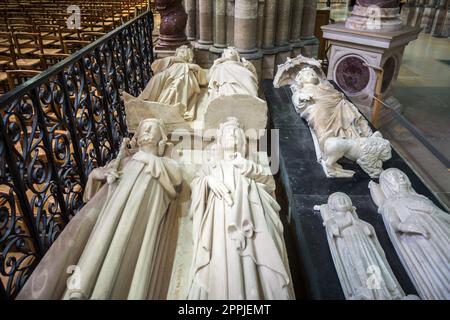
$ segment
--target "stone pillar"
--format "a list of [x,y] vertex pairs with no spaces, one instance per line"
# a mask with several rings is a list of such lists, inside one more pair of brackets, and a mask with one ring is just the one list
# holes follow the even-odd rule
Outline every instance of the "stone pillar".
[[226,30],[226,12],[227,0],[215,0],[214,17],[214,46],[210,48],[210,51],[218,55],[222,53],[223,49],[227,47]]
[[257,48],[262,48],[263,41],[264,35],[264,22],[265,4],[265,0],[259,0],[258,3],[258,9],[257,28]]
[[257,52],[257,27],[258,5],[258,0],[235,0],[235,15],[234,38],[234,44],[238,51],[245,54]]
[[161,14],[160,32],[157,44],[154,49],[161,54],[165,51],[173,51],[180,46],[188,43],[185,31],[187,22],[187,15],[182,4],[182,0],[156,0],[156,10]]
[[235,0],[227,0],[226,10],[226,20],[227,18],[226,27],[226,33],[227,45],[230,46],[234,46],[234,22],[235,16],[234,18],[235,12]]
[[[444,28],[442,35],[444,37],[450,37],[450,8],[449,10],[450,5],[449,3],[449,7],[447,9],[447,13],[445,21]],[[450,1],[449,2],[450,4]]]
[[195,55],[196,63],[205,68],[209,68],[212,64],[212,58],[209,50],[213,44],[213,0],[197,0],[197,10],[196,14],[197,18],[197,40],[195,44]]
[[316,56],[318,47],[318,40],[314,37],[316,14],[317,0],[304,0],[303,11],[302,16],[301,39],[303,44],[302,53],[305,56],[311,57]]
[[234,45],[243,58],[245,58],[254,64],[259,76],[262,72],[262,54],[257,47],[257,31],[258,9],[258,0],[235,0],[234,41]]
[[262,44],[262,52],[264,55],[263,59],[262,74],[262,79],[273,79],[276,71],[276,54],[279,52],[275,46],[275,37],[277,22],[277,8],[278,0],[266,0],[265,4],[264,13],[263,39]]
[[291,30],[290,35],[290,44],[293,49],[293,56],[297,56],[301,53],[301,49],[303,46],[301,40],[301,34],[302,20],[303,8],[304,0],[294,0],[292,6]]
[[292,4],[291,0],[278,0],[278,11],[276,33],[275,38],[275,42],[278,50],[278,54],[276,60],[276,64],[281,64],[286,61],[287,57],[291,57],[291,51],[292,49],[289,43],[290,37],[290,20]]
[[415,10],[416,0],[408,0],[402,7],[401,9],[400,16],[403,25],[408,26],[413,26],[413,23],[412,25]]
[[213,44],[213,35],[212,28],[213,24],[212,17],[212,10],[213,6],[212,4],[212,0],[199,0],[198,5],[199,35],[196,48],[206,50]]
[[421,22],[420,27],[422,28],[422,32],[426,33],[430,33],[432,27],[433,19],[434,21],[434,16],[436,9],[436,5],[435,0],[428,0],[425,5]]
[[419,0],[417,1],[415,11],[412,23],[412,26],[419,27],[420,27],[421,22],[424,9],[424,4],[425,0]]
[[448,10],[448,6],[450,2],[449,0],[441,0],[437,9],[437,11],[434,20],[431,32],[431,35],[435,37],[449,37],[450,35],[448,28],[448,25],[446,29],[446,21],[450,21],[450,15]]
[[195,41],[196,39],[196,28],[197,30],[196,21],[196,0],[185,0],[185,7],[188,17],[186,28],[186,32],[187,38],[190,41]]
[[441,0],[433,0],[433,5],[432,10],[430,15],[430,19],[429,22],[427,26],[426,33],[431,33],[431,31],[433,27],[435,19],[435,17],[439,8]]
[[266,0],[264,16],[264,21],[263,42],[262,47],[264,50],[269,49],[273,49],[275,46],[275,34],[276,28],[277,8],[277,4],[278,0]]

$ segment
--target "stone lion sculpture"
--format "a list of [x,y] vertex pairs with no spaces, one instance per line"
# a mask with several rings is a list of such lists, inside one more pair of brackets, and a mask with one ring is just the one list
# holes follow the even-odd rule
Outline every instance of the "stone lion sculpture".
[[354,139],[350,139],[335,137],[331,137],[326,140],[324,145],[323,160],[329,177],[352,177],[355,172],[351,170],[345,170],[337,162],[340,158],[344,157],[357,163],[371,178],[377,178],[383,170],[383,162],[389,160],[391,157],[391,149],[390,142],[386,139],[383,138],[380,132],[376,132],[369,137],[363,137]]

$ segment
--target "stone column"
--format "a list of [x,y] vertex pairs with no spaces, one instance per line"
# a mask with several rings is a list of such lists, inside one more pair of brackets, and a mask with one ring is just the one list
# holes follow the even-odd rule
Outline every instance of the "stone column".
[[435,37],[449,37],[450,35],[448,31],[448,26],[446,26],[446,21],[450,21],[450,15],[448,9],[448,8],[450,1],[448,0],[441,0],[438,7],[433,24],[432,30],[431,31],[431,35]]
[[278,11],[276,32],[275,41],[278,50],[278,54],[276,60],[276,64],[281,64],[285,62],[287,57],[291,57],[291,51],[292,49],[289,43],[290,35],[290,20],[292,4],[291,0],[278,0]]
[[317,0],[304,0],[303,11],[302,16],[301,39],[303,44],[302,53],[305,56],[310,56],[308,57],[316,56],[318,47],[318,40],[314,37],[316,14]]
[[215,0],[214,17],[214,45],[210,49],[211,52],[218,55],[222,53],[223,49],[227,47],[226,30],[226,10],[227,0]]
[[209,50],[213,43],[213,0],[197,0],[197,22],[198,26],[197,33],[197,41],[195,45],[195,53],[196,63],[205,68],[209,68],[212,63]]
[[417,1],[415,11],[412,23],[412,26],[419,27],[421,23],[424,7],[425,0],[419,0]]
[[257,28],[257,48],[262,48],[263,41],[264,35],[264,22],[265,4],[265,0],[259,0],[258,3],[258,9]]
[[190,41],[195,41],[196,39],[196,28],[197,30],[196,23],[196,0],[184,0],[186,12],[187,12],[188,18],[186,27],[186,31],[187,39]]
[[264,21],[263,32],[262,51],[264,55],[263,59],[262,74],[263,79],[273,79],[276,71],[276,54],[279,52],[275,46],[275,37],[277,22],[277,10],[278,0],[266,0],[264,10]]
[[182,0],[158,0],[155,2],[156,6],[156,10],[160,13],[161,19],[160,28],[160,32],[155,49],[160,56],[168,52],[172,52],[181,45],[189,44],[188,43],[185,31],[187,22],[187,15],[182,4]]
[[420,25],[421,28],[423,33],[430,33],[432,26],[432,25],[434,18],[435,9],[436,3],[435,5],[435,0],[429,0],[425,3],[425,7],[423,13],[422,19]]
[[415,10],[416,0],[409,0],[402,6],[401,10],[400,15],[403,25],[408,26],[412,26],[412,23],[414,15]]
[[442,35],[444,37],[450,37],[450,6],[450,2],[449,0],[449,4],[447,8],[447,13],[445,21],[444,28]]
[[262,54],[257,47],[257,31],[258,9],[258,0],[235,0],[234,41],[234,45],[243,58],[245,58],[254,64],[259,76],[262,72]]
[[253,53],[257,51],[257,27],[258,5],[258,0],[235,0],[235,15],[234,38],[234,44],[240,53],[248,54],[249,53]]
[[213,25],[212,16],[212,10],[213,6],[212,4],[212,0],[199,0],[198,5],[199,35],[197,44],[196,48],[204,50],[208,49],[213,43],[213,34],[212,29]]
[[264,16],[264,23],[263,40],[262,49],[271,49],[275,47],[275,32],[276,28],[277,8],[277,4],[278,0],[266,0]]
[[303,8],[304,0],[294,0],[292,7],[291,27],[290,38],[290,44],[293,49],[293,56],[297,56],[301,53],[301,49],[303,46],[301,40],[301,34],[302,20]]
[[235,16],[234,18],[235,12],[235,0],[227,0],[226,9],[226,35],[227,45],[230,46],[234,46],[234,22]]
[[428,25],[427,26],[426,33],[431,33],[431,31],[433,27],[435,19],[435,17],[439,8],[441,0],[433,0],[433,5],[430,16]]

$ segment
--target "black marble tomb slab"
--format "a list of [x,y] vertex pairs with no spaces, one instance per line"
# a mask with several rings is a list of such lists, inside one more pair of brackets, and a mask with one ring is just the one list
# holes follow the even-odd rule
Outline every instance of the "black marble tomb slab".
[[[275,90],[270,80],[265,80],[262,85],[269,108],[270,127],[279,130],[280,169],[277,176],[284,191],[290,218],[287,226],[291,232],[296,243],[287,247],[297,251],[298,272],[302,275],[295,285],[304,287],[302,291],[306,292],[305,298],[312,299],[345,299],[334,267],[320,213],[313,210],[314,205],[325,204],[331,193],[339,191],[347,193],[351,198],[359,216],[363,220],[373,225],[381,245],[385,252],[388,261],[404,291],[408,294],[417,294],[392,245],[387,233],[381,216],[377,212],[377,208],[371,198],[367,183],[372,179],[355,164],[347,160],[339,161],[343,166],[356,172],[354,178],[336,179],[327,179],[323,171],[321,165],[317,162],[312,138],[308,125],[295,110],[291,100],[291,92],[288,85]],[[428,197],[437,204],[438,203],[432,194],[399,155],[393,150],[392,159],[384,163],[385,168],[395,167],[405,172],[410,178],[413,186],[417,192]]]

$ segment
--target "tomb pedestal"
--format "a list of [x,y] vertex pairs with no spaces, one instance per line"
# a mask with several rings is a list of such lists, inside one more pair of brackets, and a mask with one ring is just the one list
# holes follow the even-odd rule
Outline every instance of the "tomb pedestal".
[[417,39],[420,28],[414,27],[404,26],[399,30],[382,32],[378,31],[357,30],[348,28],[343,24],[334,24],[330,25],[322,26],[324,40],[325,39],[329,40],[331,46],[327,79],[336,82],[340,87],[360,108],[367,116],[370,116],[370,108],[375,90],[376,80],[376,75],[374,70],[366,66],[367,65],[383,68],[384,72],[382,90],[383,97],[386,98],[391,95],[392,87],[397,78],[405,46],[411,41]]

